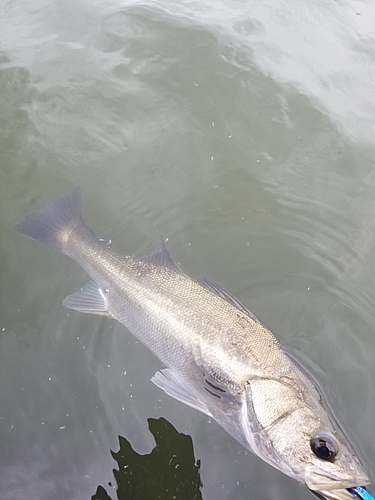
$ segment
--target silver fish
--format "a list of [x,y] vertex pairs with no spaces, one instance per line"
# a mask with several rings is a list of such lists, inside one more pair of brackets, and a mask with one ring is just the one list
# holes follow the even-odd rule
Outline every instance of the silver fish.
[[20,233],[55,248],[78,262],[93,280],[63,301],[64,306],[83,312],[111,316],[122,323],[159,358],[167,368],[156,373],[152,380],[169,395],[212,417],[241,444],[268,463],[327,499],[349,500],[355,498],[348,488],[362,487],[370,483],[369,477],[324,404],[319,389],[282,348],[274,335],[262,322],[232,295],[219,285],[207,280],[200,284],[186,275],[171,257],[162,241],[160,250],[147,257],[137,258],[122,256],[98,238],[82,219],[80,205],[80,188],[77,186],[42,210],[27,215],[15,226]]

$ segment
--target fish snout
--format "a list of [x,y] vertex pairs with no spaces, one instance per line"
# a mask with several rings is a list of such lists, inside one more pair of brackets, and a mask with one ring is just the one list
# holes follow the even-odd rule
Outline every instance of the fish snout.
[[[306,485],[311,491],[320,495],[325,499],[330,500],[352,500],[355,498],[363,498],[356,494],[356,490],[367,491],[357,487],[364,486],[371,484],[369,478],[364,474],[359,474],[357,473],[355,477],[343,474],[339,476],[326,470],[324,470],[315,465],[313,465],[306,470],[305,481]],[[371,496],[368,493],[363,500],[373,500]],[[353,492],[349,491],[351,488]]]

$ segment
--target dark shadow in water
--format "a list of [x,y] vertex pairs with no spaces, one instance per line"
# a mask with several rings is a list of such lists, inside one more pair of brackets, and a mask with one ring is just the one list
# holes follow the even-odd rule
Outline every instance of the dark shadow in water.
[[[120,448],[118,452],[110,451],[118,466],[118,470],[114,469],[114,475],[117,485],[117,500],[203,500],[201,493],[202,483],[200,477],[200,461],[195,460],[193,445],[191,437],[180,433],[164,418],[154,419],[148,418],[149,429],[155,438],[156,445],[150,454],[140,455],[134,451],[128,440],[119,435],[119,442]],[[91,500],[113,500],[102,486],[98,486],[96,493],[92,496]]]

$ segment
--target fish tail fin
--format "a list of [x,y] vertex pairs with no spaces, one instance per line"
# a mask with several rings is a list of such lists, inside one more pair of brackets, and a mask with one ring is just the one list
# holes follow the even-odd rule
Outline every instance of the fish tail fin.
[[30,238],[52,247],[63,253],[67,253],[67,244],[71,231],[78,225],[84,223],[81,215],[80,200],[81,195],[80,186],[77,185],[65,194],[46,207],[41,210],[26,214],[15,226],[16,230]]

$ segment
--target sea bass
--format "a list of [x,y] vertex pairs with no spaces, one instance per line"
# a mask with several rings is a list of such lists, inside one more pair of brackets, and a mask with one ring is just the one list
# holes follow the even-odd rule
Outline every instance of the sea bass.
[[153,377],[153,382],[171,396],[212,417],[241,444],[268,463],[327,499],[352,500],[359,488],[369,484],[369,477],[324,404],[317,387],[299,366],[281,347],[279,342],[270,330],[236,298],[222,287],[206,279],[201,284],[187,276],[169,254],[163,241],[159,250],[148,257],[137,258],[121,255],[97,237],[82,219],[80,205],[80,189],[78,185],[46,208],[27,215],[15,226],[20,233],[59,250],[79,263],[92,279],[85,286],[66,298],[63,303],[66,307],[83,312],[110,316],[121,322],[167,366]]

